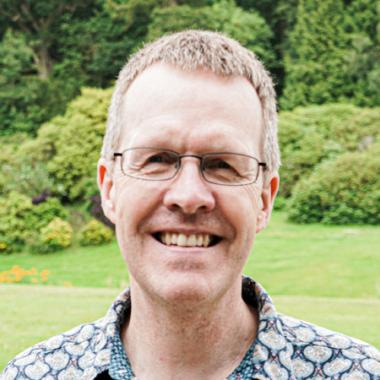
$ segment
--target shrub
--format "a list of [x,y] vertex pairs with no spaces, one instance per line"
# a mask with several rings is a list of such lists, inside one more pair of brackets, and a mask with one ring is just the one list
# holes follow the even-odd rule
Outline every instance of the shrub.
[[295,188],[289,209],[289,219],[294,222],[305,223],[321,222],[327,224],[380,224],[380,142],[363,152],[347,153],[333,160],[322,163],[311,176],[300,181]]
[[280,194],[285,197],[290,197],[294,186],[299,180],[310,175],[316,166],[324,160],[333,158],[343,153],[356,151],[364,149],[373,142],[380,139],[380,108],[369,109],[356,107],[348,104],[332,104],[328,105],[298,108],[290,112],[284,112],[280,113],[279,139],[282,155],[282,166],[280,170],[281,180]]
[[113,232],[109,228],[105,226],[100,222],[94,219],[93,219],[84,226],[80,233],[80,244],[85,246],[90,245],[100,245],[111,241],[113,236]]
[[24,144],[21,150],[27,159],[33,159],[37,161],[47,162],[47,170],[55,185],[53,193],[71,201],[83,200],[97,192],[96,179],[96,169],[105,128],[107,113],[107,109],[112,90],[91,89],[85,88],[80,96],[69,104],[64,115],[55,117],[39,129],[37,138]]
[[26,221],[27,217],[31,214],[32,206],[31,200],[27,197],[17,192],[12,192],[6,197],[0,198],[0,252],[11,252],[17,248],[21,247],[25,241],[27,232]]
[[58,199],[54,198],[49,198],[43,202],[37,204],[32,206],[32,212],[27,216],[26,223],[28,230],[39,231],[43,227],[44,227],[48,224],[55,218],[67,219],[69,215],[68,211],[62,206]]
[[30,198],[13,190],[7,196],[0,198],[0,252],[11,252],[17,249],[21,249],[26,244],[33,241],[39,233],[41,228],[44,227],[56,217],[66,218],[68,214],[58,200],[53,198],[49,198],[44,202],[37,205],[33,205]]
[[40,233],[40,237],[38,243],[33,248],[41,253],[51,252],[63,249],[68,247],[71,245],[73,232],[71,225],[67,222],[59,218],[54,218],[49,224],[41,229]]

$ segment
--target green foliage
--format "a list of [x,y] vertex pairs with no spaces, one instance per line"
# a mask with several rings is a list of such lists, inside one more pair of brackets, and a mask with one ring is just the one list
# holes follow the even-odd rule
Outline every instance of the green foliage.
[[54,184],[47,171],[46,163],[40,162],[35,162],[27,160],[24,156],[22,159],[16,159],[8,165],[4,165],[3,172],[4,177],[3,178],[4,182],[1,190],[5,193],[12,191],[17,191],[32,198],[39,195],[45,191],[49,191],[54,189]]
[[41,127],[35,139],[20,139],[21,143],[18,144],[10,138],[3,137],[2,141],[7,142],[4,149],[0,154],[0,163],[4,169],[3,176],[0,180],[0,193],[6,194],[13,189],[30,197],[36,197],[46,191],[51,194],[67,201],[82,201],[97,193],[96,176],[96,168],[105,128],[108,105],[112,90],[83,89],[82,95],[70,103],[64,115],[56,117]]
[[347,56],[348,72],[349,77],[347,82],[350,90],[349,96],[357,104],[363,106],[376,106],[380,104],[380,5],[379,1],[363,0],[353,0],[347,8],[345,22],[345,28],[349,32],[350,42],[350,50]]
[[210,6],[198,7],[192,7],[188,5],[174,6],[155,9],[152,16],[152,21],[149,26],[148,40],[154,39],[166,33],[179,31],[187,29],[204,29],[220,31],[241,42],[244,46],[253,51],[270,67],[274,65],[274,53],[270,46],[270,40],[272,36],[272,32],[262,17],[255,12],[247,12],[236,6],[234,2],[229,0],[222,0]]
[[0,166],[2,174],[0,177],[0,196],[6,192],[5,188],[6,188],[9,182],[7,177],[7,173],[13,165],[13,163],[17,156],[18,152],[18,148],[26,139],[26,134],[17,133],[17,134],[6,136],[0,136],[0,144],[1,148],[0,151]]
[[305,105],[313,103],[319,104],[343,100],[352,102],[361,106],[377,106],[380,102],[380,43],[378,31],[380,24],[380,7],[378,1],[362,0],[353,0],[344,5],[342,0],[328,0],[319,4],[312,0],[301,0],[298,5],[295,26],[289,37],[289,43],[284,61],[286,72],[284,96],[281,100],[281,105],[286,109],[290,109],[300,105]]
[[380,108],[369,109],[356,107],[348,104],[330,104],[332,105],[313,106],[298,108],[290,112],[280,112],[279,139],[282,155],[282,166],[280,170],[281,182],[280,192],[282,196],[289,197],[295,184],[301,179],[310,175],[316,165],[326,159],[332,158],[348,151],[364,150],[372,142],[380,139]]
[[32,204],[29,198],[16,192],[11,192],[8,197],[0,197],[0,221],[1,219],[0,228],[0,252],[12,252],[14,249],[23,245],[25,241],[27,231],[26,222],[27,217],[30,215],[32,208]]
[[34,241],[39,234],[40,230],[52,221],[56,217],[65,218],[68,216],[66,211],[61,205],[57,199],[50,198],[46,201],[37,205],[33,205],[30,199],[26,196],[17,192],[13,191],[6,196],[0,198],[0,252],[11,252],[17,249],[21,249],[26,243]]
[[319,222],[327,224],[380,224],[380,171],[380,144],[376,143],[365,152],[352,152],[342,155],[335,160],[330,160],[320,165],[311,176],[300,181],[295,188],[291,204],[289,208],[289,217],[291,221],[302,223],[310,223]]
[[52,252],[66,248],[70,246],[72,242],[72,238],[73,232],[71,225],[67,222],[59,218],[54,218],[47,226],[41,229],[39,241],[39,247],[35,246],[33,247],[41,253],[45,253]]
[[65,114],[55,118],[41,128],[41,142],[37,137],[37,143],[40,147],[40,151],[44,148],[43,144],[47,136],[55,136],[53,130],[60,131],[55,140],[48,143],[54,148],[50,149],[52,155],[47,165],[48,170],[58,185],[60,195],[74,201],[97,193],[96,178],[96,168],[105,128],[107,113],[111,90],[83,89],[82,95],[70,103]]
[[111,241],[113,237],[113,232],[107,227],[100,222],[94,219],[90,220],[82,229],[80,233],[80,239],[79,237],[80,244],[84,246],[93,245],[101,245],[107,243]]
[[7,135],[19,132],[35,133],[40,124],[58,113],[63,111],[68,98],[72,97],[76,89],[69,86],[71,84],[64,80],[60,81],[54,78],[49,81],[43,80],[37,76],[37,68],[34,62],[35,58],[33,50],[27,45],[26,40],[23,34],[13,32],[8,30],[0,44],[0,135]]
[[289,37],[289,49],[285,58],[285,64],[286,74],[284,95],[281,104],[286,109],[291,109],[297,106],[314,103],[319,104],[336,101],[344,98],[347,92],[347,67],[346,58],[348,46],[348,36],[344,29],[344,10],[342,0],[328,0],[318,3],[313,0],[300,0],[297,9],[297,22]]
[[69,215],[67,211],[61,204],[58,199],[54,198],[48,198],[47,200],[36,205],[33,205],[31,213],[27,216],[26,221],[26,226],[28,230],[33,231],[38,231],[42,228],[49,224],[52,220],[56,218],[67,219]]
[[81,81],[77,71],[72,79],[68,73],[60,76],[53,75],[55,62],[60,59],[57,48],[61,32],[59,28],[63,19],[69,17],[72,21],[88,17],[86,5],[90,5],[95,2],[91,0],[81,1],[73,0],[62,2],[54,0],[49,2],[39,1],[28,3],[0,0],[1,15],[6,17],[8,29],[0,42],[0,116],[0,135],[11,134],[22,131],[34,134],[40,125],[52,117],[64,111],[67,101],[78,93]]
[[218,30],[235,38],[258,55],[273,74],[283,109],[315,103],[349,101],[361,106],[377,106],[380,102],[380,77],[379,2],[370,0],[327,0],[320,3],[312,0],[264,0],[259,2],[252,0],[124,0],[86,0],[17,2],[9,0],[0,0],[0,136],[23,132],[35,135],[40,125],[55,116],[63,113],[68,102],[78,95],[82,86],[109,87],[130,54],[145,42],[169,32],[192,28]]
[[68,0],[64,2],[58,0],[26,2],[28,3],[9,0],[0,0],[0,7],[3,15],[7,17],[9,26],[18,31],[23,33],[33,51],[38,72],[40,78],[47,79],[51,72],[53,61],[53,50],[57,36],[60,32],[58,27],[62,21],[63,17],[68,15],[72,18],[85,14],[96,2],[92,0]]

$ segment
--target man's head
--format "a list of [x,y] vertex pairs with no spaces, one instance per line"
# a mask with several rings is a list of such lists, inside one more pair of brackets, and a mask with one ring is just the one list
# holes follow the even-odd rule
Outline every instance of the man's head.
[[[189,31],[160,39],[137,53],[120,73],[110,109],[107,132],[99,165],[99,181],[104,212],[115,224],[119,245],[128,265],[131,278],[131,286],[162,301],[170,302],[179,300],[212,301],[241,286],[240,275],[257,232],[264,228],[269,219],[278,185],[277,169],[279,158],[276,136],[276,121],[274,93],[270,78],[255,57],[236,42],[214,33]],[[175,165],[171,151],[185,156],[179,161],[180,167],[174,176],[167,175]],[[235,153],[234,158],[220,158],[222,153]],[[257,164],[266,161],[266,176],[262,166]],[[205,167],[205,154],[212,158]],[[142,148],[154,148],[154,155],[150,151]],[[240,186],[232,186],[240,183],[250,183]]]

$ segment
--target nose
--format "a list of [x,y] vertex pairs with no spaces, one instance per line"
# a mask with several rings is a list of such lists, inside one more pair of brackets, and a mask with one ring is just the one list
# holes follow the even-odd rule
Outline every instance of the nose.
[[175,178],[171,182],[164,196],[164,205],[172,210],[180,210],[186,214],[195,214],[199,211],[209,212],[215,207],[215,200],[214,195],[210,186],[201,176],[199,168],[199,163],[198,158],[186,157],[186,160],[182,157],[181,167]]

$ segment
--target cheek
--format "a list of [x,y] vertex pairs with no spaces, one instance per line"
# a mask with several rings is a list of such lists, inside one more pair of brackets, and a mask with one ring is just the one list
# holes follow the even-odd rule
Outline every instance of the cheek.
[[124,234],[135,236],[135,234],[143,224],[145,220],[151,216],[158,205],[162,196],[162,190],[158,183],[155,182],[143,181],[127,177],[125,179],[115,186],[116,200],[115,204],[116,218],[116,228],[124,231]]
[[258,188],[253,186],[247,186],[239,189],[233,188],[226,188],[220,195],[218,204],[222,206],[222,212],[234,229],[235,231],[235,240],[246,247],[251,245],[253,242],[256,228],[257,216],[260,209],[260,193]]

